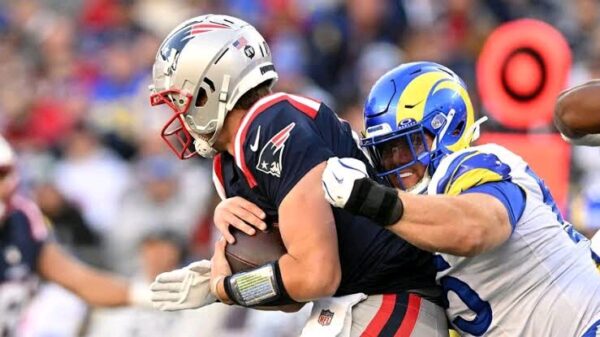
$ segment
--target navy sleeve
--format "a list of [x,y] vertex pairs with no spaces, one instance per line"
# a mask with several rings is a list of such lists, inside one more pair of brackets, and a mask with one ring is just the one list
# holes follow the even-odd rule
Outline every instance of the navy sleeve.
[[499,200],[506,208],[513,231],[516,225],[523,213],[525,206],[526,196],[523,190],[516,184],[505,180],[506,181],[493,182],[487,183],[470,188],[464,191],[463,193],[482,193],[490,195]]
[[319,110],[309,111],[304,111],[287,101],[282,101],[263,112],[254,119],[245,138],[243,149],[246,168],[254,180],[256,187],[277,208],[289,192],[307,172],[334,155],[332,150],[324,140],[314,120]]

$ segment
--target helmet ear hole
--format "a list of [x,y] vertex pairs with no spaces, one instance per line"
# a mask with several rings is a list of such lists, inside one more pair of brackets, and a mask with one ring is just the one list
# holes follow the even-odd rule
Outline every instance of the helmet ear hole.
[[456,128],[453,130],[452,135],[453,136],[459,136],[463,131],[465,124],[465,122],[464,121],[460,121]]
[[208,99],[208,97],[205,89],[203,88],[199,88],[196,98],[195,105],[197,107],[202,107],[207,103]]

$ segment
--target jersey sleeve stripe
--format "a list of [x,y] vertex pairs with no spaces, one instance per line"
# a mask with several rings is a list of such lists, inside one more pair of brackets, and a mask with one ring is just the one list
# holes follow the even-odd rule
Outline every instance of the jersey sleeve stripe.
[[13,197],[11,201],[16,209],[21,210],[26,216],[28,220],[32,235],[36,240],[41,241],[47,238],[48,234],[48,228],[41,212],[37,206],[33,202],[26,199],[17,195]]
[[469,152],[466,152],[460,155],[452,161],[445,171],[443,177],[439,181],[436,188],[436,194],[440,194],[444,193],[447,187],[450,183],[455,173],[465,158],[476,153],[473,151]]
[[222,173],[222,159],[221,154],[217,154],[213,160],[213,172],[212,177],[213,183],[218,194],[221,199],[222,200],[226,199],[226,195],[224,187],[224,181]]
[[283,93],[278,93],[264,97],[254,104],[254,105],[245,115],[236,134],[234,146],[234,155],[236,164],[242,171],[251,188],[254,188],[257,184],[253,175],[246,164],[243,148],[247,135],[249,127],[254,119],[263,111],[275,104],[286,99],[286,95]]
[[301,111],[310,117],[310,118],[315,119],[320,108],[321,103],[312,99],[306,97],[295,95],[288,95],[290,103],[297,109]]
[[487,183],[492,182],[496,182],[504,180],[502,175],[488,169],[482,168],[475,168],[477,169],[472,169],[465,173],[461,175],[448,186],[445,194],[455,196],[460,194],[464,191],[472,187],[478,186]]
[[450,166],[445,176],[438,187],[438,191],[443,191],[444,194],[453,195],[457,195],[470,188],[491,182],[496,182],[510,179],[510,167],[499,160],[498,157],[492,154],[476,152],[471,152],[457,158]]

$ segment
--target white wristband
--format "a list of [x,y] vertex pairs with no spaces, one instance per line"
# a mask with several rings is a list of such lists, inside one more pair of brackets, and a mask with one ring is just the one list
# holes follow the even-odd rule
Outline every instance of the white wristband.
[[137,282],[130,284],[128,292],[128,299],[130,304],[134,306],[138,306],[143,307],[152,308],[151,293],[150,288],[149,290],[149,285],[141,282]]
[[570,138],[562,134],[561,133],[562,138],[568,142],[574,145],[587,146],[600,146],[600,134],[589,134],[582,137],[576,138]]

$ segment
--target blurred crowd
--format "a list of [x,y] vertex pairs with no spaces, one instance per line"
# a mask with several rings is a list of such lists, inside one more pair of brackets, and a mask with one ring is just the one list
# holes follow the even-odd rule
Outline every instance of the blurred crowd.
[[[600,0],[583,0],[273,0],[0,0],[0,130],[18,151],[23,192],[35,199],[52,224],[57,239],[82,260],[135,279],[152,280],[155,275],[196,259],[210,257],[213,242],[212,211],[218,199],[211,184],[211,163],[197,158],[183,162],[176,159],[158,136],[171,112],[150,109],[148,94],[151,66],[160,42],[173,27],[189,17],[210,13],[235,15],[255,25],[269,42],[280,79],[275,89],[321,99],[360,130],[362,104],[373,82],[386,71],[403,62],[429,60],[447,65],[467,81],[478,113],[486,113],[480,105],[474,83],[476,58],[488,34],[501,23],[520,17],[535,17],[551,23],[567,37],[574,57],[569,86],[600,76]],[[197,312],[167,314],[128,309],[91,311],[66,292],[49,285],[43,288],[31,309],[32,336],[227,336],[293,336],[302,322],[290,315],[271,313],[262,314],[215,305]],[[576,225],[590,233],[600,227],[600,157],[597,149],[581,148],[574,150],[572,170],[572,214]],[[484,129],[501,129],[493,119]]]

